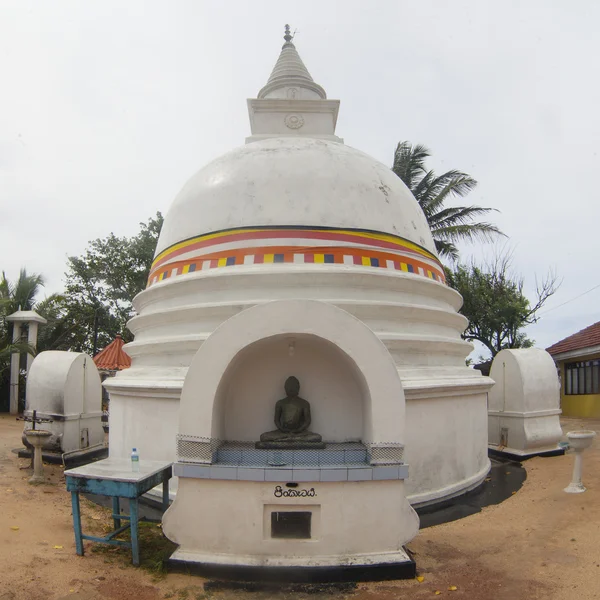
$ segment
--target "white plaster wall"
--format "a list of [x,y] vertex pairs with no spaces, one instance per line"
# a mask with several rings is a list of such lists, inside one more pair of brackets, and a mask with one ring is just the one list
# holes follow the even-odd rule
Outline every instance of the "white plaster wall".
[[[216,269],[189,277],[176,278],[166,285],[156,284],[138,296],[134,302],[139,315],[128,324],[135,335],[135,341],[127,346],[133,365],[105,383],[111,396],[134,406],[126,418],[147,422],[147,431],[163,433],[147,435],[147,443],[124,427],[122,440],[112,435],[117,417],[111,414],[111,456],[118,450],[128,457],[132,446],[151,446],[153,457],[174,460],[174,441],[178,431],[175,417],[163,418],[164,411],[178,414],[182,386],[192,359],[218,325],[234,315],[271,300],[294,298],[319,299],[342,308],[359,319],[375,332],[391,354],[401,377],[407,400],[406,432],[411,469],[407,487],[410,500],[418,504],[423,497],[429,501],[460,493],[483,481],[487,472],[486,393],[492,382],[477,371],[466,367],[465,359],[472,346],[459,337],[467,322],[457,312],[461,298],[453,289],[422,277],[383,272],[367,268],[348,269],[323,265],[286,266],[264,265],[257,267]],[[443,451],[438,448],[436,438],[425,434],[430,431],[443,431]],[[146,397],[152,410],[146,410],[146,403],[134,404]],[[469,427],[476,428],[474,435],[465,430]],[[303,396],[312,401],[313,392]]]
[[[27,383],[27,395],[28,409],[65,415],[83,412],[84,382],[84,368],[85,354],[56,351],[47,351],[37,355],[31,368]],[[97,391],[101,392],[100,386]]]
[[[497,354],[492,364],[490,375],[496,382],[489,395],[488,434],[489,444],[511,453],[526,455],[555,449],[562,436],[559,418],[560,412],[560,385],[555,364],[551,356],[543,349],[529,349],[504,350]],[[507,435],[502,437],[502,429],[507,429]]]
[[27,381],[27,411],[38,411],[39,416],[53,419],[52,423],[44,424],[44,428],[53,432],[54,436],[49,440],[47,445],[60,446],[60,451],[67,452],[82,449],[82,428],[88,429],[88,440],[90,447],[101,443],[105,440],[101,422],[101,404],[102,398],[100,377],[92,358],[83,353],[56,351],[46,351],[37,355],[32,364]]
[[264,95],[263,98],[268,99],[281,99],[314,100],[319,101],[323,99],[316,91],[306,88],[300,85],[289,85],[277,88]]
[[552,358],[545,350],[530,348],[531,349],[504,350],[497,354],[493,361],[490,375],[496,383],[489,396],[489,409],[494,410],[528,412],[540,410],[555,409],[560,406],[560,385],[556,367]]
[[140,459],[169,461],[174,462],[176,458],[176,437],[178,429],[179,407],[178,399],[159,397],[151,397],[147,390],[139,390],[137,394],[134,390],[127,395],[111,392],[110,397],[109,438],[109,451],[110,457],[123,458],[129,458],[133,447],[137,448]]
[[412,505],[426,505],[442,498],[450,498],[477,486],[487,474],[490,468],[487,450],[487,418],[485,393],[454,397],[451,386],[445,395],[439,392],[428,397],[416,399],[407,394],[406,415],[407,423],[404,461],[410,465],[410,476],[406,483],[407,494]]
[[[404,499],[404,481],[383,481],[318,483],[302,483],[301,488],[315,488],[317,496],[313,498],[275,498],[273,492],[277,483],[188,479],[181,478],[176,500],[163,517],[163,531],[168,538],[180,545],[178,553],[188,554],[188,558],[211,563],[250,564],[302,564],[302,557],[309,564],[320,564],[318,560],[323,557],[336,557],[336,564],[347,564],[354,555],[396,553],[418,533],[419,518]],[[265,525],[265,506],[280,506],[279,511],[296,505],[320,512],[315,529],[315,538],[308,540],[292,540],[272,539],[264,533],[270,532],[270,522]]]
[[[288,109],[280,112],[267,112],[255,111],[254,116],[254,134],[267,133],[270,135],[277,134],[285,136],[303,136],[313,134],[328,134],[333,135],[334,131],[334,116],[333,112],[324,113],[308,112],[301,109],[298,111]],[[290,114],[301,116],[304,122],[301,128],[295,129],[291,129],[285,125],[285,117]]]
[[417,202],[403,182],[388,167],[362,152],[339,143],[310,138],[281,137],[257,142],[235,149],[211,162],[190,179],[176,198],[166,216],[157,246],[157,254],[173,244],[194,236],[233,227],[265,225],[311,225],[341,227],[358,227],[398,235],[416,243],[436,254],[435,246],[425,217]]
[[348,313],[327,303],[308,300],[287,300],[272,302],[256,306],[230,318],[212,333],[194,356],[184,382],[181,399],[179,432],[186,435],[221,438],[223,434],[223,404],[217,401],[221,389],[228,384],[227,370],[249,346],[257,342],[283,336],[314,336],[338,348],[353,367],[353,371],[360,380],[363,411],[361,438],[363,442],[403,442],[405,407],[402,385],[391,357],[384,346],[368,327]]
[[[129,324],[136,340],[127,346],[133,365],[106,384],[112,397],[116,394],[124,403],[150,397],[166,411],[178,410],[177,404],[190,363],[224,321],[269,301],[292,299],[320,300],[344,309],[374,331],[390,353],[400,374],[409,404],[423,405],[407,417],[412,455],[423,467],[411,470],[410,484],[418,497],[443,499],[484,480],[486,465],[485,421],[488,413],[484,395],[492,382],[464,364],[472,346],[459,337],[467,322],[457,313],[462,300],[454,290],[424,277],[379,269],[333,265],[280,265],[235,266],[166,279],[143,292],[133,301],[138,314]],[[264,225],[306,225],[373,229],[402,236],[436,252],[425,217],[409,191],[387,166],[343,144],[311,139],[277,138],[240,147],[207,165],[187,183],[168,212],[156,253],[181,240],[211,231],[237,227]],[[148,436],[156,454],[170,459],[177,428],[168,418],[162,426],[163,436]],[[140,406],[127,415],[147,422],[147,431],[158,431],[159,406],[149,415]],[[124,446],[129,448],[142,434],[124,432]],[[440,446],[428,435],[425,423],[442,436]],[[475,435],[464,431],[470,423],[479,428]],[[456,431],[451,434],[445,430],[450,422]]]
[[[312,423],[310,427],[311,431],[321,434],[324,440],[338,442],[360,440],[362,435],[363,407],[360,384],[356,379],[352,368],[341,352],[332,345],[319,338],[297,335],[274,338],[254,344],[239,356],[234,366],[225,373],[224,378],[229,384],[217,401],[225,403],[223,418],[225,438],[229,440],[257,441],[261,433],[275,429],[274,410],[276,401],[285,397],[284,384],[286,378],[293,374],[301,383],[300,396],[310,402]],[[294,344],[293,356],[288,352],[291,339]]]

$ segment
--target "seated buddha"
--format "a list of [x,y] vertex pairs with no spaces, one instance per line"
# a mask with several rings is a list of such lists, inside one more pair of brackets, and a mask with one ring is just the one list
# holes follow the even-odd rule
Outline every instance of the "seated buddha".
[[255,444],[256,449],[296,449],[325,448],[321,435],[312,432],[308,429],[311,423],[310,403],[299,396],[300,386],[299,380],[292,375],[285,382],[284,388],[287,395],[276,403],[274,421],[277,429],[261,434],[260,441]]

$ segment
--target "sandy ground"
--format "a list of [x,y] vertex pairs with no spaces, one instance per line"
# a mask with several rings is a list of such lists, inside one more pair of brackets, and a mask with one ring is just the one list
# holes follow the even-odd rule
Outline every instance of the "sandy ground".
[[[361,600],[444,598],[478,600],[560,600],[600,598],[600,439],[584,455],[584,480],[589,491],[578,495],[564,494],[563,489],[570,481],[573,456],[533,459],[525,463],[528,476],[522,489],[503,503],[461,520],[423,530],[408,547],[414,552],[422,582],[416,580],[365,584],[343,588],[264,591],[222,589],[199,577],[177,574],[158,574],[130,566],[126,551],[92,551],[92,544],[86,541],[86,557],[78,557],[75,552],[71,519],[70,498],[65,489],[62,469],[57,466],[46,466],[47,483],[36,486],[28,485],[28,461],[17,458],[11,449],[19,446],[22,424],[4,414],[0,419],[0,577],[0,600],[97,600],[116,599],[155,600],[166,598],[197,600],[211,598],[254,600],[270,598],[304,599],[339,598]],[[82,507],[85,528],[100,531],[107,522],[106,512],[86,501]],[[563,431],[581,428],[600,430],[600,420],[563,419]]]

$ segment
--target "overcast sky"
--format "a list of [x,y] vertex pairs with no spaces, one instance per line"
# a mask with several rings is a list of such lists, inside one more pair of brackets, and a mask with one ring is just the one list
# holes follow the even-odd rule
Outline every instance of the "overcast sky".
[[[600,207],[595,179],[600,163],[599,3],[592,1],[403,1],[218,1],[0,0],[0,267],[13,279],[21,266],[46,276],[48,293],[61,291],[67,256],[83,253],[89,240],[110,234],[135,235],[140,222],[167,208],[188,178],[207,162],[243,142],[249,131],[246,103],[264,85],[279,54],[285,22],[297,30],[295,45],[314,79],[326,89],[328,97],[342,99],[337,132],[347,143],[390,165],[398,140],[424,143],[433,150],[432,168],[465,170],[480,182],[467,202],[499,209],[493,219],[510,237],[515,269],[525,276],[527,291],[551,268],[564,280],[539,322],[527,330],[542,348],[599,320],[600,287],[570,302],[600,283],[598,264]],[[491,250],[476,246],[464,248],[464,259]]]

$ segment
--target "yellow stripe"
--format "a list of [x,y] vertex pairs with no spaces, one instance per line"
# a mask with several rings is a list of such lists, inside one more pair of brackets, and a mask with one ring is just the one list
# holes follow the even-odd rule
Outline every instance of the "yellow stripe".
[[182,274],[187,274],[189,271],[190,265],[188,264],[183,267]]
[[[383,241],[405,246],[422,255],[430,257],[437,261],[435,256],[430,252],[403,238],[399,239],[392,235],[381,233],[373,233],[339,229],[300,229],[296,231],[317,232],[351,235],[367,239]],[[262,232],[278,232],[283,230],[280,228],[246,228],[244,229],[232,230],[210,234],[201,235],[185,241],[180,242],[167,248],[154,259],[153,264],[175,251],[194,244],[200,241],[215,239],[230,235],[240,235],[245,233]]]
[[264,263],[273,263],[274,261],[274,254],[265,254],[263,260]]
[[314,263],[324,263],[324,254],[316,253],[314,255]]
[[362,265],[365,266],[371,266],[371,261],[369,257],[362,257]]
[[218,267],[222,267],[226,266],[227,259],[225,258],[221,258],[219,259],[218,260]]
[[408,272],[408,268],[406,263],[400,263],[401,270]]

